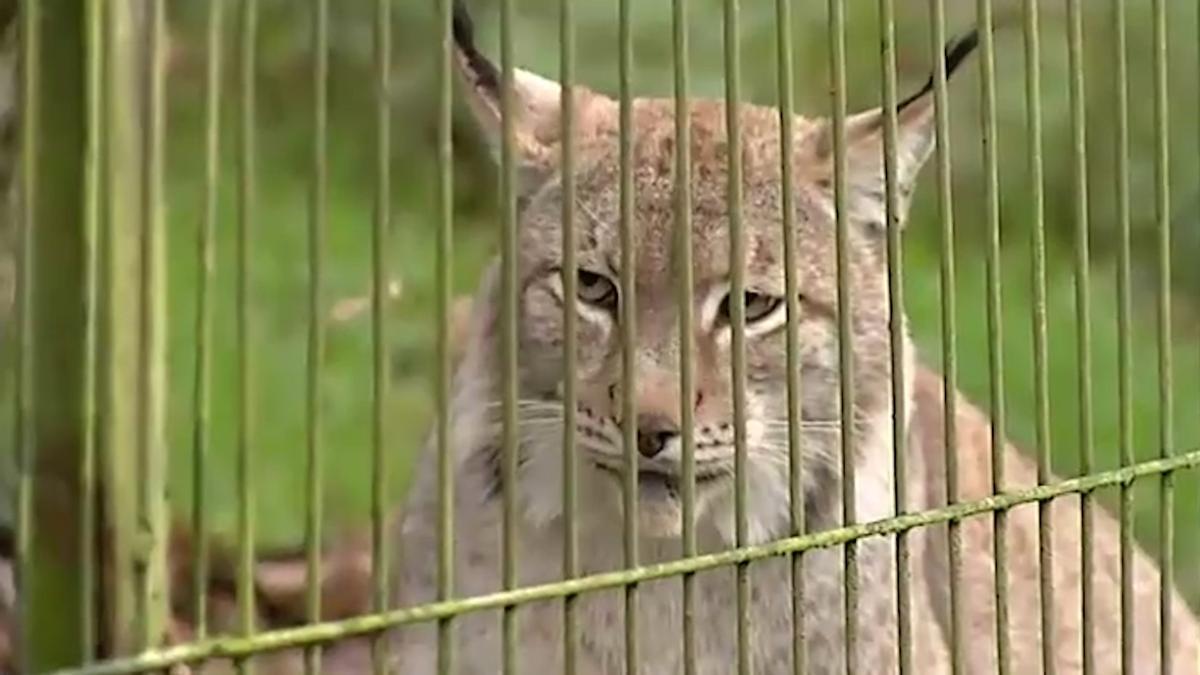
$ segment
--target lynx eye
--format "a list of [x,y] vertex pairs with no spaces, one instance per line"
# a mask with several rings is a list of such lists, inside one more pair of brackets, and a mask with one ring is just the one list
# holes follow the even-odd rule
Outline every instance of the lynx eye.
[[[772,314],[783,302],[782,298],[752,291],[745,291],[744,296],[744,310],[746,323],[751,324],[763,320]],[[726,295],[722,300],[719,310],[718,319],[727,325],[732,325],[730,296]]]
[[609,278],[603,275],[581,269],[577,273],[577,296],[579,300],[587,304],[610,310],[616,308],[617,296],[617,288]]

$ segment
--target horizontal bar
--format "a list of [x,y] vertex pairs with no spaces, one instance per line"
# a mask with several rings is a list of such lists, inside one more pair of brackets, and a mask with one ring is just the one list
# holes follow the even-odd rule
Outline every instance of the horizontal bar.
[[252,638],[233,637],[183,645],[79,669],[54,671],[48,675],[129,675],[212,658],[243,658],[252,654],[365,635],[401,626],[479,611],[502,608],[559,598],[566,595],[604,590],[637,583],[704,571],[807,550],[833,547],[871,536],[884,536],[1032,503],[1124,484],[1143,477],[1200,468],[1200,448],[1185,453],[1147,461],[1131,466],[1023,489],[937,509],[719,552],[624,570],[596,574],[576,579],[503,591],[460,600],[432,603],[378,614],[260,633]]

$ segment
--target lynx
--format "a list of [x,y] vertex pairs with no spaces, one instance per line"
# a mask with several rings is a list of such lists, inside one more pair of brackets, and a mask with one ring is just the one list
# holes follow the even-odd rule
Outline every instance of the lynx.
[[[656,563],[681,556],[680,342],[674,252],[675,144],[689,142],[692,156],[695,398],[696,534],[701,553],[728,549],[735,544],[727,184],[728,143],[724,103],[702,99],[689,103],[690,138],[676,139],[673,99],[639,98],[632,105],[636,319],[634,417],[622,417],[619,263],[619,107],[616,100],[581,86],[568,91],[576,112],[573,138],[561,135],[561,86],[550,79],[517,68],[513,83],[513,121],[518,193],[519,468],[515,486],[517,574],[522,585],[560,581],[564,535],[562,485],[564,304],[575,303],[578,322],[577,387],[579,557],[585,575],[622,568],[622,430],[633,424],[638,435],[639,562]],[[892,516],[895,481],[907,481],[912,511],[944,504],[942,379],[921,364],[906,333],[902,351],[911,472],[893,476],[891,369],[885,240],[888,227],[903,227],[914,186],[935,142],[932,87],[928,85],[897,106],[898,218],[886,223],[882,108],[846,118],[848,276],[852,295],[853,421],[839,418],[838,300],[836,284],[833,127],[830,120],[794,117],[794,193],[798,283],[804,496],[809,532],[841,525],[841,433],[853,434],[857,518],[864,522]],[[744,171],[746,420],[749,541],[756,544],[789,535],[784,282],[779,112],[745,103],[738,110]],[[452,394],[456,596],[465,597],[502,590],[501,277],[498,260],[484,272]],[[437,444],[429,443],[394,531],[396,605],[407,606],[437,600]],[[886,537],[858,541],[857,649],[851,654],[860,673],[898,672],[895,543]],[[912,590],[914,657],[920,673],[950,672],[947,536],[941,527],[913,533]],[[805,553],[802,617],[807,673],[842,673],[846,667],[843,552],[832,547]],[[1036,505],[1016,507],[1008,516],[1011,664],[1015,673],[1041,672]],[[962,635],[967,673],[996,670],[992,519],[987,515],[963,521]],[[751,564],[749,652],[752,673],[792,673],[794,636],[789,560],[775,557]],[[1082,668],[1078,498],[1053,501],[1054,659],[1060,674]],[[736,584],[733,568],[696,574],[695,654],[698,673],[737,672]],[[682,673],[682,583],[676,578],[641,583],[635,599],[640,673]],[[576,655],[580,673],[625,673],[624,592],[617,589],[580,596]],[[1118,672],[1120,661],[1118,534],[1114,518],[1095,510],[1095,672]],[[502,143],[501,72],[474,45],[470,18],[460,4],[454,20],[458,67],[475,120],[497,153]],[[555,672],[563,666],[562,601],[524,604],[517,612],[518,672]],[[463,674],[498,673],[503,662],[501,613],[492,610],[463,615],[454,622],[456,668]],[[963,500],[990,495],[989,421],[966,400],[959,400],[957,449]],[[1134,553],[1136,672],[1158,673],[1158,572],[1146,553]],[[437,642],[433,626],[403,626],[394,637],[394,666],[405,673],[435,673]],[[578,269],[562,269],[562,151],[567,142],[576,150]],[[1197,673],[1197,623],[1180,598],[1172,597],[1174,673]],[[1036,472],[1024,453],[1006,447],[1011,486],[1032,484]],[[952,73],[977,43],[974,33],[946,48],[946,69]],[[576,275],[578,297],[564,297],[563,275]]]

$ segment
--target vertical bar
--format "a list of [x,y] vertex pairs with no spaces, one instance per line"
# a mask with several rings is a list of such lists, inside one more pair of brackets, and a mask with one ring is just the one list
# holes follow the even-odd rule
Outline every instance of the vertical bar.
[[80,472],[80,581],[81,589],[80,618],[80,633],[85,662],[94,659],[98,637],[96,597],[98,561],[96,548],[97,536],[97,456],[99,441],[98,413],[101,393],[98,380],[100,300],[100,246],[101,208],[102,144],[103,134],[102,99],[103,13],[101,4],[93,2],[86,6],[87,117],[85,137],[84,222],[86,246],[86,279],[84,369],[84,443]]
[[[1153,0],[1153,16],[1154,118],[1155,198],[1155,216],[1158,235],[1158,324],[1160,431],[1160,456],[1165,458],[1174,455],[1174,415],[1172,357],[1172,324],[1170,291],[1171,275],[1171,248],[1169,173],[1168,73],[1167,13],[1165,0]],[[1173,672],[1173,655],[1171,650],[1172,618],[1172,591],[1174,584],[1174,473],[1167,472],[1161,475],[1160,502],[1160,562],[1162,570],[1160,580],[1160,672]]]
[[[748,488],[746,431],[745,348],[745,247],[742,217],[742,149],[740,127],[740,79],[739,0],[724,0],[724,51],[726,126],[728,149],[728,201],[730,274],[729,305],[730,309],[733,419],[735,454],[735,540],[738,547],[747,545],[749,532],[746,502]],[[739,562],[736,568],[738,675],[748,675],[754,671],[749,641],[751,628],[749,562]]]
[[[501,380],[503,429],[502,436],[503,459],[502,463],[503,543],[501,576],[504,590],[515,588],[518,582],[516,541],[517,527],[516,517],[518,431],[516,409],[518,393],[517,386],[517,322],[518,318],[517,279],[517,231],[515,167],[513,79],[514,75],[513,40],[514,22],[512,0],[500,0],[502,150],[501,154],[502,270],[503,307],[501,313]],[[516,647],[518,630],[515,606],[505,606],[502,616],[503,650],[503,674],[516,675],[519,671]]]
[[[437,161],[437,190],[439,226],[437,245],[437,315],[438,347],[435,390],[437,415],[436,430],[438,449],[438,601],[449,601],[454,595],[454,460],[451,442],[451,352],[450,348],[452,291],[453,215],[453,157],[452,120],[454,83],[452,73],[454,50],[452,30],[452,9],[450,0],[438,0],[437,6],[440,35],[437,58],[438,98]],[[438,622],[438,668],[440,675],[454,673],[454,622],[448,617]]]
[[[255,163],[256,153],[256,70],[257,0],[241,0],[239,23],[239,77],[240,103],[238,131],[238,200],[236,256],[236,334],[238,413],[237,438],[238,465],[236,481],[239,495],[237,531],[239,551],[237,575],[237,598],[240,632],[247,637],[255,632],[255,599],[253,583],[254,553],[254,519],[252,443],[253,439],[252,344],[252,329],[249,299],[252,252],[251,247],[256,205]],[[239,659],[236,664],[240,672],[249,672],[249,664],[247,659]]]
[[[1116,201],[1118,221],[1118,349],[1119,443],[1121,466],[1131,466],[1135,461],[1133,446],[1131,325],[1131,223],[1129,169],[1129,128],[1127,30],[1124,0],[1113,0],[1114,63],[1116,102]],[[1134,484],[1127,482],[1120,485],[1121,634],[1122,675],[1132,675],[1135,666],[1134,655],[1133,529],[1134,525]]]
[[165,268],[165,230],[163,226],[162,179],[164,170],[165,16],[164,0],[153,0],[145,5],[146,12],[143,103],[145,107],[142,146],[141,261],[139,335],[141,354],[139,374],[139,424],[138,537],[141,544],[138,548],[140,646],[145,649],[157,646],[165,625],[169,600],[166,587],[166,494],[165,490],[167,451],[165,434],[166,410],[165,326],[166,308]]
[[[1075,298],[1077,314],[1077,349],[1079,356],[1079,371],[1078,390],[1080,410],[1080,471],[1083,476],[1091,473],[1094,466],[1091,376],[1092,367],[1089,257],[1088,248],[1086,131],[1085,126],[1085,100],[1083,65],[1083,17],[1079,0],[1068,0],[1067,8],[1070,103],[1074,193],[1074,244]],[[1083,619],[1082,662],[1084,674],[1094,672],[1093,587],[1092,524],[1092,495],[1085,491],[1080,494],[1082,587],[1081,610]]]
[[[795,217],[793,153],[794,149],[794,121],[793,48],[791,30],[791,0],[777,0],[776,5],[779,115],[780,131],[780,171],[783,188],[781,197],[787,322],[785,328],[787,371],[788,448],[789,478],[790,532],[792,536],[802,536],[805,530],[805,509],[802,449],[802,399],[799,330],[800,314],[796,230]],[[793,641],[792,659],[794,675],[803,675],[806,671],[804,555],[801,551],[790,555],[791,566]]]
[[[991,432],[990,440],[993,495],[1002,493],[1005,487],[1006,416],[1003,354],[1002,293],[1001,231],[1000,227],[996,116],[995,59],[993,39],[993,10],[991,0],[978,0],[977,7],[980,38],[981,99],[982,105],[982,147],[985,172],[985,210],[988,228],[986,263],[987,271],[987,307]],[[1007,552],[1007,513],[1004,509],[993,512],[993,526],[995,547],[994,579],[995,621],[998,672],[1004,675],[1010,672]]]
[[[955,238],[951,173],[951,155],[949,131],[949,103],[947,93],[947,74],[942,49],[946,41],[944,0],[930,0],[931,22],[931,47],[934,59],[934,73],[935,145],[938,211],[940,223],[940,262],[944,427],[947,506],[959,502],[957,443],[957,369],[956,282],[954,251]],[[960,523],[954,519],[947,524],[948,536],[950,622],[949,635],[952,671],[956,675],[965,671],[962,643],[962,615],[961,568],[962,552]]]
[[[1042,144],[1040,48],[1038,0],[1023,0],[1023,25],[1025,72],[1026,120],[1028,131],[1027,153],[1032,231],[1032,317],[1034,362],[1035,426],[1038,484],[1046,484],[1052,480],[1048,366],[1046,262]],[[1043,671],[1048,675],[1056,671],[1054,655],[1055,613],[1053,570],[1053,524],[1049,501],[1038,503],[1039,541],[1039,576],[1042,661]]]
[[[132,486],[139,480],[137,464],[138,432],[136,397],[141,350],[137,322],[128,320],[139,313],[137,279],[140,245],[141,135],[143,108],[138,103],[139,46],[134,2],[104,2],[104,102],[105,146],[102,188],[105,204],[101,259],[102,274],[101,361],[104,468],[103,484],[115,486]],[[137,650],[136,621],[137,586],[135,576],[137,497],[135,490],[105,490],[106,564],[113,576],[102,587],[107,616],[106,634],[114,656]]]
[[[18,387],[18,449],[19,453],[17,579],[20,589],[19,626],[24,630],[19,655],[29,673],[81,663],[87,657],[78,620],[83,611],[83,588],[79,576],[82,506],[78,487],[86,443],[85,399],[88,394],[85,369],[87,276],[84,271],[87,242],[84,209],[87,88],[85,10],[80,4],[60,1],[22,4],[22,133],[20,151],[22,191]],[[54,529],[35,527],[53,523]]]
[[[898,135],[894,0],[880,0],[879,8],[882,39],[881,64],[884,122],[883,126],[889,307],[889,324],[892,410],[893,418],[892,432],[894,489],[894,510],[897,516],[907,511],[907,445],[904,346],[904,315],[902,237],[896,181],[897,177],[896,139]],[[901,531],[896,537],[897,640],[899,644],[899,673],[912,672],[912,638],[910,592],[910,553],[907,531]]]
[[[638,473],[636,387],[637,352],[636,347],[636,258],[634,230],[634,193],[632,155],[633,151],[632,93],[633,59],[631,0],[619,0],[619,109],[620,233],[621,253],[620,276],[622,363],[622,431],[626,473],[624,477],[624,564],[627,569],[637,566],[639,558],[638,545]],[[637,584],[627,584],[625,588],[625,620],[626,672],[638,673]]]
[[[575,110],[574,105],[575,55],[574,0],[560,0],[560,66],[562,139],[562,282],[565,301],[563,305],[563,496],[563,511],[565,518],[563,561],[563,578],[570,579],[579,576],[578,526],[576,433],[577,393],[577,292],[577,236],[575,228],[576,194],[575,161]],[[577,668],[577,595],[564,595],[563,647],[565,675],[573,675]]]
[[[321,402],[325,337],[323,316],[324,252],[327,223],[328,105],[329,8],[327,0],[314,0],[312,4],[313,94],[313,139],[308,231],[308,264],[309,270],[306,401],[307,437],[307,509],[305,538],[306,550],[306,615],[309,622],[318,622],[321,616],[321,547],[323,516],[322,409]],[[309,675],[319,673],[322,653],[319,645],[313,645],[305,649],[305,672]]]
[[[14,575],[18,593],[19,626],[32,626],[34,605],[31,578],[33,551],[33,498],[35,463],[33,444],[34,409],[32,380],[34,376],[33,303],[33,283],[34,231],[37,215],[39,112],[38,98],[40,91],[39,53],[41,40],[40,3],[21,4],[21,34],[20,191],[20,215],[16,307],[18,357],[15,366],[15,403],[17,411],[14,428],[18,475],[15,511],[16,519]],[[31,629],[20,631],[17,648],[23,672],[32,672],[40,660]]]
[[[383,612],[388,604],[387,566],[388,560],[386,525],[388,502],[387,420],[388,410],[387,334],[385,303],[387,295],[387,256],[390,225],[391,141],[389,91],[391,47],[391,0],[376,0],[374,24],[376,120],[376,139],[375,204],[371,245],[372,261],[372,294],[371,299],[373,410],[372,423],[372,536],[373,610]],[[372,637],[373,672],[380,675],[386,672],[386,643],[381,632]]]
[[208,539],[206,535],[205,494],[207,482],[207,459],[210,445],[212,336],[213,311],[211,299],[215,267],[214,239],[218,213],[221,90],[222,72],[222,34],[225,0],[212,0],[208,5],[206,49],[207,57],[205,76],[205,148],[204,203],[202,219],[197,234],[197,259],[194,374],[192,447],[193,455],[193,479],[192,530],[196,533],[192,585],[193,624],[197,640],[207,637],[207,593],[209,562]]
[[[691,120],[689,103],[687,0],[672,0],[675,132],[675,210],[674,217],[679,314],[681,437],[681,451],[683,460],[682,511],[682,525],[683,555],[688,558],[697,554],[695,526],[695,461],[694,288],[691,211],[692,207],[691,176]],[[685,573],[682,578],[683,594],[683,654],[685,675],[696,675],[695,610],[695,573]]]
[[[831,58],[833,73],[833,130],[836,236],[839,387],[839,414],[843,424],[841,428],[842,513],[844,526],[856,522],[854,455],[854,435],[845,422],[853,419],[854,396],[852,338],[852,307],[850,293],[847,229],[845,119],[846,115],[845,10],[844,0],[830,0]],[[844,546],[844,591],[846,672],[851,675],[858,672],[857,623],[858,588],[857,542],[849,541]]]

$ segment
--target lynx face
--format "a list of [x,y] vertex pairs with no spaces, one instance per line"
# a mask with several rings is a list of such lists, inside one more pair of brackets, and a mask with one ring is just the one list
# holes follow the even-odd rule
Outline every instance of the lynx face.
[[[692,343],[694,382],[693,414],[698,518],[725,541],[733,540],[734,447],[728,139],[724,104],[700,100],[689,107],[691,138],[675,138],[675,102],[664,98],[633,101],[632,146],[634,297],[621,293],[619,114],[617,101],[580,87],[574,91],[577,267],[563,268],[562,89],[555,83],[521,70],[514,77],[514,143],[520,180],[518,253],[521,474],[526,516],[545,523],[561,515],[564,307],[572,302],[578,318],[576,439],[578,443],[582,508],[596,513],[620,513],[625,428],[636,429],[640,519],[643,536],[679,535],[683,468],[679,363],[681,351],[679,265],[677,261],[675,146],[682,141],[691,145]],[[793,143],[795,268],[800,312],[797,318],[806,501],[830,507],[840,494],[841,432],[852,429],[859,451],[891,430],[891,394],[882,113],[879,109],[849,117],[846,127],[846,276],[851,298],[848,310],[838,303],[833,135],[829,121],[795,118]],[[743,169],[741,218],[745,253],[745,408],[750,538],[759,541],[784,533],[788,525],[789,481],[786,310],[779,114],[772,109],[746,104],[738,110]],[[899,228],[919,169],[932,149],[932,101],[925,90],[900,106],[896,184]],[[461,64],[470,86],[470,102],[490,140],[500,148],[500,74],[472,48],[466,26],[459,26]],[[841,424],[838,324],[841,311],[850,311],[853,363],[853,425]],[[623,382],[622,309],[633,303],[635,379]],[[622,399],[632,385],[633,413],[624,415]],[[575,298],[564,295],[564,276],[576,279]],[[492,287],[495,307],[502,302],[498,286]],[[955,63],[970,50],[959,48]]]

